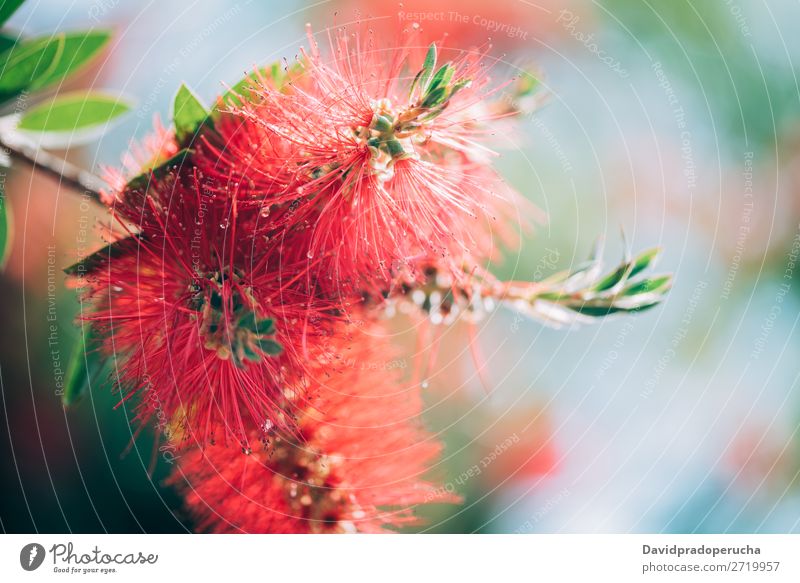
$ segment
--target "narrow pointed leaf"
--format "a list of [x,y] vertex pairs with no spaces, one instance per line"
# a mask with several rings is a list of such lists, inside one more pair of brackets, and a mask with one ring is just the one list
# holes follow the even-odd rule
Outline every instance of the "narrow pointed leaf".
[[607,316],[615,313],[632,311],[632,310],[612,305],[578,305],[569,307],[580,314],[597,318]]
[[74,348],[67,365],[62,398],[62,403],[66,406],[73,405],[83,397],[88,392],[92,382],[97,380],[105,366],[105,362],[98,350],[98,341],[91,326],[84,325],[79,340]]
[[267,338],[258,339],[257,342],[260,350],[264,353],[271,356],[275,356],[280,354],[284,351],[282,345],[275,341]]
[[645,279],[624,289],[620,295],[625,296],[634,296],[639,294],[660,292],[671,283],[672,277],[668,275],[661,276]]
[[445,88],[440,87],[436,89],[427,93],[421,105],[424,107],[433,107],[439,104],[443,99],[445,92]]
[[256,332],[262,335],[273,335],[276,331],[273,319],[265,319],[259,321],[256,326]]
[[13,34],[5,34],[0,31],[0,54],[4,53],[10,49],[19,42],[19,38]]
[[132,236],[109,244],[103,247],[97,251],[83,258],[79,261],[63,269],[66,274],[72,276],[90,273],[95,270],[101,265],[128,252],[138,244],[137,238]]
[[0,271],[4,269],[10,253],[13,229],[12,228],[11,210],[8,205],[8,198],[2,190],[2,184],[0,184]]
[[24,3],[25,0],[0,0],[0,26],[3,26],[20,6]]
[[623,263],[613,272],[600,281],[593,289],[599,292],[605,291],[612,288],[617,285],[627,277],[628,277],[632,266],[630,263]]
[[568,306],[574,311],[583,315],[594,317],[601,317],[620,312],[627,311],[623,309],[612,305],[591,305],[588,304],[584,305]]
[[422,75],[424,71],[423,69],[422,69],[417,72],[410,86],[409,92],[409,96],[413,96],[414,90],[417,86]]
[[437,51],[435,43],[432,43],[429,47],[421,70],[417,77],[412,84],[411,91],[412,93],[418,82],[423,94],[427,91],[428,81],[435,68],[437,59]]
[[238,326],[241,328],[245,328],[257,333],[257,318],[254,312],[248,311],[243,317],[239,319]]
[[454,69],[449,63],[442,66],[435,74],[431,80],[426,92],[429,93],[441,87],[445,87],[451,78],[454,72]]
[[661,248],[657,247],[646,250],[641,253],[635,258],[633,267],[629,276],[629,277],[633,277],[651,265],[661,252]]
[[173,113],[173,117],[176,133],[176,138],[179,143],[185,145],[191,142],[195,135],[202,125],[206,123],[209,118],[210,113],[195,94],[183,83],[177,93],[174,100]]
[[245,358],[253,362],[259,362],[263,356],[261,354],[256,352],[253,348],[247,344],[243,344],[242,348]]

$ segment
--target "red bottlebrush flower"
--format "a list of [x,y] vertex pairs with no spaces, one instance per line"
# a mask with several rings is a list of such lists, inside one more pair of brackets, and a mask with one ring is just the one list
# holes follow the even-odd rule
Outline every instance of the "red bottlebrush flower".
[[97,329],[104,353],[120,357],[116,372],[125,399],[140,394],[138,416],[141,421],[156,419],[161,430],[189,424],[195,435],[206,441],[231,438],[242,447],[248,447],[251,437],[275,427],[292,432],[294,409],[304,407],[305,374],[336,318],[331,304],[314,297],[305,275],[310,262],[290,262],[283,253],[281,241],[268,241],[254,226],[260,218],[258,207],[238,208],[236,194],[227,193],[226,185],[204,177],[188,155],[134,180],[109,197],[113,202],[112,213],[130,234],[72,268],[90,305],[82,317]]
[[339,372],[313,384],[314,402],[298,419],[299,437],[278,435],[248,456],[221,446],[197,448],[182,455],[171,481],[185,494],[187,511],[195,518],[199,529],[216,533],[292,533],[383,532],[416,522],[413,512],[415,505],[434,502],[455,502],[456,498],[422,478],[441,448],[421,427],[419,417],[422,406],[419,390],[415,385],[403,390],[397,387],[397,361],[373,360],[378,356],[384,360],[390,352],[375,349],[376,339],[365,336],[354,340],[352,347],[337,355]]
[[335,293],[382,292],[399,272],[417,274],[420,261],[429,262],[431,257],[459,278],[496,253],[497,240],[512,240],[518,199],[486,163],[492,152],[484,145],[490,133],[485,123],[495,116],[483,103],[489,95],[485,52],[460,54],[454,61],[439,65],[436,46],[430,46],[421,71],[408,70],[408,45],[384,50],[342,32],[332,42],[333,59],[323,56],[309,35],[313,49],[286,73],[260,72],[241,98],[227,101],[232,111],[216,124],[219,141],[210,136],[200,142],[201,157],[214,166],[214,171],[248,186],[243,200],[256,200],[271,217],[262,223],[262,228],[294,240],[294,247],[316,262],[319,281]]

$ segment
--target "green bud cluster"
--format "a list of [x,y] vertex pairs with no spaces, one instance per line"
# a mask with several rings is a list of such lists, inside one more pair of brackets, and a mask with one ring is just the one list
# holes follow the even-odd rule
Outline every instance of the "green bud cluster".
[[[201,285],[196,283],[192,285],[191,290],[194,294],[192,298],[192,307],[197,310],[200,323],[200,333],[204,340],[205,348],[216,351],[218,357],[222,359],[231,358],[237,366],[244,367],[247,362],[259,362],[263,356],[277,356],[283,351],[283,347],[271,337],[275,334],[274,320],[268,318],[260,319],[251,307],[254,303],[250,289],[246,287],[239,287],[227,296],[222,290],[228,275],[216,271],[207,281],[207,288],[203,289]],[[247,295],[247,302],[241,294]]]

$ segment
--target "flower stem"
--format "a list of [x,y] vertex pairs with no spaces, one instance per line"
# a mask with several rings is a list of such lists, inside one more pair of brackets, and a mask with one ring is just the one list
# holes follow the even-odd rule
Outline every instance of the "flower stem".
[[102,205],[101,190],[105,185],[99,177],[73,164],[54,155],[30,145],[14,141],[10,141],[0,134],[0,146],[11,157],[25,162],[35,169],[40,171],[57,180],[59,184],[64,185],[71,189],[85,194]]

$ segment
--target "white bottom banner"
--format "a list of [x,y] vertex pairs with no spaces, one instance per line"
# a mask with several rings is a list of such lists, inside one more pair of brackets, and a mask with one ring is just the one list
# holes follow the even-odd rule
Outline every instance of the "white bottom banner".
[[319,581],[330,582],[505,581],[640,581],[799,582],[800,576],[800,537],[796,535],[344,535],[336,536],[288,535],[3,535],[0,539],[0,580],[5,582],[62,580],[81,581],[230,581]]

